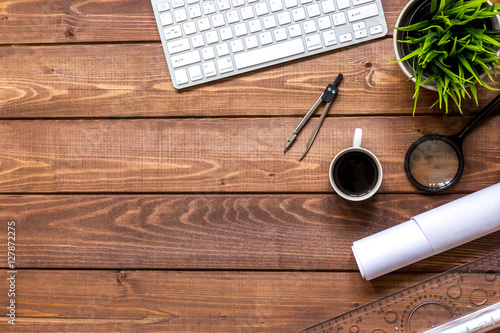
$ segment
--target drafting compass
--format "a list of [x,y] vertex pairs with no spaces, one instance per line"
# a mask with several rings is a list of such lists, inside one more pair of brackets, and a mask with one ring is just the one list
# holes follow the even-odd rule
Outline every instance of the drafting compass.
[[332,84],[328,84],[326,88],[293,132],[286,140],[286,144],[285,148],[284,153],[289,149],[295,140],[297,136],[300,131],[304,126],[321,103],[322,102],[326,103],[324,108],[319,118],[307,143],[306,148],[301,157],[299,161],[303,159],[309,150],[332,104],[338,92],[338,85],[342,79],[343,75],[340,73]]

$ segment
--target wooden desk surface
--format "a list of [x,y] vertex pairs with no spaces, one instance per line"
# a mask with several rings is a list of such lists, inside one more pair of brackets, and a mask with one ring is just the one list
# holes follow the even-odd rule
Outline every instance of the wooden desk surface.
[[[7,324],[7,316],[0,320],[3,331],[246,332],[294,332],[437,273],[500,249],[498,232],[369,282],[362,280],[350,249],[352,242],[405,221],[412,216],[500,181],[500,110],[491,117],[465,141],[466,166],[461,182],[445,193],[431,196],[413,188],[403,172],[403,157],[410,143],[426,133],[456,133],[471,117],[429,109],[437,95],[423,91],[415,118],[411,116],[413,87],[393,61],[392,28],[385,38],[183,91],[172,87],[149,0],[35,0],[0,1],[0,173],[1,268],[0,301],[4,313],[7,302],[7,221],[16,221],[16,327]],[[385,176],[379,193],[363,203],[346,202],[333,192],[328,181],[328,166],[335,153],[350,145],[355,127],[364,128],[363,145],[380,157]],[[341,71],[344,75],[339,95],[305,160],[297,162],[318,115],[308,123],[289,153],[283,155],[284,141],[325,87]],[[406,0],[383,0],[388,26],[392,27]],[[467,101],[463,108],[472,115],[486,105],[497,93],[479,88],[479,106]]]

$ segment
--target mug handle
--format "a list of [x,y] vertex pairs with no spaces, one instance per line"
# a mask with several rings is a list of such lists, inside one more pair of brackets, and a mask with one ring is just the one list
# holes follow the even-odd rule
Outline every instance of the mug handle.
[[356,128],[354,133],[353,142],[353,147],[361,148],[362,136],[362,129],[360,128]]

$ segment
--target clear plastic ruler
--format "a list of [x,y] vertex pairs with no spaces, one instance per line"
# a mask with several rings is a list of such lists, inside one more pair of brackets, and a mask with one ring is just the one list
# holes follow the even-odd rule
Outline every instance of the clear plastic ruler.
[[500,250],[425,280],[413,285],[370,302],[366,304],[300,331],[304,333],[388,333],[392,332],[403,333],[423,332],[470,314],[500,302]]

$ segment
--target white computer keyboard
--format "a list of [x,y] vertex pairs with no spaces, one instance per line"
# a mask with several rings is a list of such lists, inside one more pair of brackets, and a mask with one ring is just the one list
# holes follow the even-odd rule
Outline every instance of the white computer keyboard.
[[291,60],[301,58],[385,36],[388,30],[380,0],[205,0],[151,0],[169,70],[174,87],[180,89],[258,69]]

